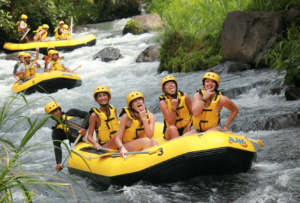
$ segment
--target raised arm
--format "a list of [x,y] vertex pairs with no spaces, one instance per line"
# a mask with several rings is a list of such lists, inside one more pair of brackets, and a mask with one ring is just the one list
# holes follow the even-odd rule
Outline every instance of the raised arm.
[[33,61],[37,61],[39,57],[39,47],[37,47],[35,48],[36,52],[36,55],[34,59],[33,60]]
[[161,100],[159,104],[160,108],[166,122],[170,125],[175,125],[176,123],[176,112],[178,104],[178,100],[176,99],[172,99],[171,101],[172,105],[172,109],[171,114],[168,109],[167,102],[165,100]]
[[192,104],[190,98],[188,94],[184,93],[185,97],[185,102],[187,106],[187,107],[189,110],[190,116],[192,113]]

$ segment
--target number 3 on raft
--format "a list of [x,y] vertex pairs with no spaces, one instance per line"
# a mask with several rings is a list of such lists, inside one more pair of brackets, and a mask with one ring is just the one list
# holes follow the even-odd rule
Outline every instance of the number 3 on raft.
[[159,148],[158,151],[159,151],[158,156],[164,155],[163,154],[163,148]]

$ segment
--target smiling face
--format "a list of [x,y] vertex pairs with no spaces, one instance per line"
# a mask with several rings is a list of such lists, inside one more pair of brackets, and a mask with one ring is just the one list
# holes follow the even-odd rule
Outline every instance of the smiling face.
[[[62,109],[58,108],[54,110],[49,114],[53,114],[58,117],[61,118],[61,110]],[[55,120],[57,120],[53,117],[55,116],[51,116],[52,119]]]
[[25,57],[24,60],[25,58],[25,62],[29,64],[30,62],[31,57]]
[[176,84],[174,81],[168,81],[170,82],[166,82],[164,85],[164,89],[166,93],[170,95],[174,95],[176,92],[177,91]]
[[207,90],[211,92],[215,91],[216,87],[216,82],[214,80],[210,79],[206,78],[208,79],[205,79],[204,84],[204,88],[207,92]]
[[138,112],[141,111],[143,111],[145,109],[144,102],[143,98],[139,97],[141,98],[138,98],[132,101],[130,107],[131,105],[131,109],[133,109]]
[[60,28],[64,28],[64,24],[62,23],[58,26],[60,26]]
[[20,56],[19,59],[21,63],[24,63],[25,59],[24,61],[24,56]]
[[101,105],[106,105],[108,103],[109,99],[108,93],[106,92],[102,92],[98,93],[95,97],[96,97],[95,100],[97,102]]
[[58,54],[52,54],[51,56],[53,60],[57,60],[58,58]]

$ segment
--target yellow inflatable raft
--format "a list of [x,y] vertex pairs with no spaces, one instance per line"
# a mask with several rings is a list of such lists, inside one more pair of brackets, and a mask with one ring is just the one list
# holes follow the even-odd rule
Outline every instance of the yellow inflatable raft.
[[81,86],[82,82],[81,78],[77,75],[73,73],[64,72],[58,71],[53,71],[51,72],[45,72],[40,74],[36,74],[36,77],[33,78],[25,82],[19,84],[19,82],[15,82],[12,87],[11,90],[15,93],[25,92],[23,93],[26,94],[31,94],[37,91],[43,93],[46,91],[49,93],[55,92],[59,89],[67,88],[70,89],[79,86]]
[[128,158],[105,156],[111,154],[94,150],[91,145],[86,143],[81,143],[76,146],[74,151],[82,156],[73,153],[68,163],[68,168],[71,173],[75,173],[84,177],[88,177],[99,183],[107,186],[112,184],[123,185],[129,185],[141,180],[147,181],[153,183],[162,183],[180,181],[199,176],[208,175],[212,175],[235,174],[248,171],[256,159],[256,150],[250,141],[239,135],[213,131],[209,132],[179,137],[170,141],[165,141],[162,137],[158,138],[152,138],[157,140],[159,144],[143,151],[150,151],[152,155],[146,154],[141,154],[127,155]]
[[22,51],[35,51],[35,48],[38,47],[40,48],[40,53],[45,54],[43,55],[47,54],[47,49],[50,45],[54,46],[56,50],[61,51],[72,51],[75,49],[85,46],[92,46],[96,44],[96,37],[92,34],[90,34],[83,37],[77,39],[65,40],[54,41],[44,42],[34,42],[18,44],[16,43],[5,43],[3,47],[5,53],[9,54],[12,53]]

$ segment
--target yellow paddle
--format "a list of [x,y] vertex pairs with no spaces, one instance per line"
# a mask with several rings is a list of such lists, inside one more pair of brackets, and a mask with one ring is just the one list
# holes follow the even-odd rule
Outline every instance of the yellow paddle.
[[258,139],[259,140],[257,140],[250,138],[249,138],[245,135],[240,135],[243,137],[248,140],[261,146],[262,147],[264,147],[264,145],[262,141]]
[[30,30],[29,28],[27,31],[23,36],[19,42],[20,43],[25,37]]
[[[158,152],[158,150],[154,150],[152,151],[139,151],[131,152],[127,152],[126,155],[137,154],[146,154],[150,155],[154,154]],[[101,157],[108,156],[110,156],[114,158],[115,157],[119,157],[120,155],[120,153],[118,152],[116,153],[111,152],[103,154],[102,153]],[[126,158],[128,157],[123,157]]]
[[74,71],[80,68],[81,66],[82,65],[79,66],[72,71],[74,74]]

